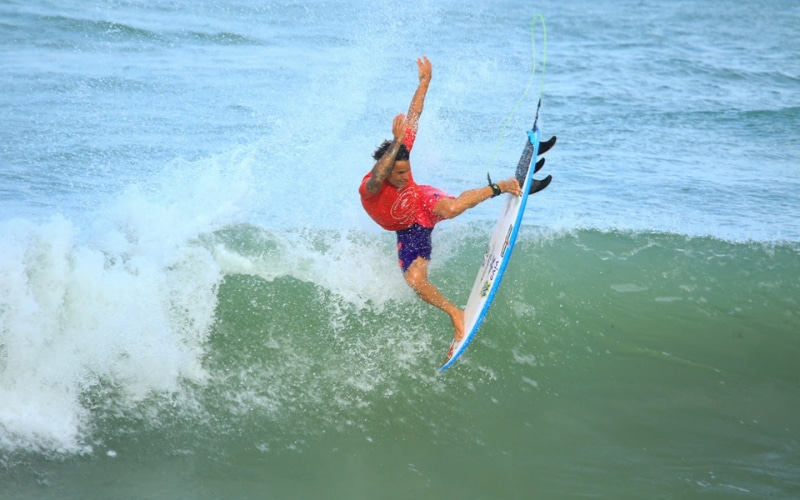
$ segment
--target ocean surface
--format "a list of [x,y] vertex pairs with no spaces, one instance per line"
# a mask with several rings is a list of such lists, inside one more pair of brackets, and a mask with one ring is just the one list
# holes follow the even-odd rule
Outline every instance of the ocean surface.
[[[450,1],[290,1],[0,0],[0,499],[548,499],[800,499],[800,3],[795,0]],[[412,160],[416,180],[457,193],[512,174],[541,96],[540,129],[559,138],[542,172],[555,178],[549,188],[529,200],[523,228],[502,286],[479,334],[456,365],[439,374],[453,332],[446,315],[416,299],[397,270],[394,235],[381,230],[362,211],[356,190],[377,145],[391,134],[391,117],[406,110],[417,83],[416,57],[429,56],[434,71]],[[457,304],[464,305],[501,204],[492,199],[435,230],[430,279]]]

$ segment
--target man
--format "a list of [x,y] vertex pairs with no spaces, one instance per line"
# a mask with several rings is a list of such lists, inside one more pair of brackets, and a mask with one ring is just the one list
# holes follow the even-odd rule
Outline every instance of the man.
[[[440,221],[453,218],[484,201],[503,193],[510,193],[516,196],[522,195],[520,185],[514,177],[497,183],[466,191],[456,198],[434,187],[416,184],[412,176],[409,155],[415,141],[418,125],[432,73],[432,65],[425,56],[417,60],[419,79],[419,84],[410,104],[407,115],[399,114],[394,118],[392,126],[393,140],[382,143],[372,156],[377,161],[370,172],[364,176],[359,190],[362,205],[373,220],[385,229],[397,233],[399,263],[407,283],[422,300],[443,310],[451,319],[454,329],[454,341],[460,341],[464,335],[464,312],[449,301],[427,280],[428,266],[432,249],[431,236],[434,226]],[[541,155],[556,142],[554,137],[539,146]]]

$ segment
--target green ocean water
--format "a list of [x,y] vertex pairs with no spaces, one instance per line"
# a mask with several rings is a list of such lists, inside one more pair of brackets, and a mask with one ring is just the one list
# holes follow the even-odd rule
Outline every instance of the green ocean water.
[[[102,379],[80,397],[90,416],[80,438],[92,452],[70,456],[20,452],[3,455],[3,498],[576,498],[588,496],[624,498],[795,498],[799,494],[800,340],[800,284],[797,246],[729,242],[667,234],[580,231],[559,234],[524,227],[503,284],[483,327],[461,360],[447,372],[437,373],[451,336],[447,317],[399,288],[385,302],[360,302],[315,281],[289,275],[271,276],[266,267],[224,275],[217,288],[215,319],[204,345],[201,363],[205,375],[170,392],[132,399],[121,380]],[[430,276],[453,299],[466,301],[474,266],[484,251],[479,231],[466,227],[440,233],[440,247],[450,247]],[[275,242],[270,259],[285,259],[273,234],[242,225],[208,236],[203,244],[232,252],[252,262]],[[301,237],[324,255],[344,240],[363,241],[362,234],[306,233]]]

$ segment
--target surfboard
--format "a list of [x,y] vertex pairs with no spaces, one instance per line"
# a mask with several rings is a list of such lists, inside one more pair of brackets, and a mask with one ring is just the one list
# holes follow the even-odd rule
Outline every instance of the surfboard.
[[[522,189],[522,196],[507,194],[498,221],[495,226],[482,264],[478,272],[465,308],[465,335],[460,342],[454,342],[449,349],[447,359],[440,369],[441,372],[449,367],[460,357],[476,334],[492,303],[504,275],[518,235],[533,180],[534,169],[530,168],[533,159],[538,156],[540,134],[535,119],[532,130],[527,131],[528,138],[516,169],[516,177]],[[550,180],[549,175],[546,182]]]

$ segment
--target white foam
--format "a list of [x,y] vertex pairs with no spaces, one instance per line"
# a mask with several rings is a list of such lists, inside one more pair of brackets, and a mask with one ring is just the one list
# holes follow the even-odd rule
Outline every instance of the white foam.
[[[299,229],[276,230],[240,223],[242,205],[264,202],[251,191],[249,180],[253,150],[243,149],[196,162],[174,162],[146,185],[130,186],[111,200],[87,222],[58,215],[43,223],[24,220],[0,222],[0,397],[0,449],[9,450],[25,449],[61,453],[90,453],[88,434],[96,404],[117,408],[133,408],[151,395],[181,392],[185,382],[202,383],[209,377],[202,364],[217,304],[218,287],[225,274],[240,273],[271,279],[284,275],[312,283],[334,294],[333,310],[341,300],[341,311],[330,310],[332,328],[354,307],[382,307],[394,300],[417,300],[404,282],[395,260],[393,234],[355,230],[311,231]],[[249,249],[231,247],[219,236],[221,230],[232,231],[237,238],[242,227],[248,227],[264,241],[256,239]],[[90,402],[93,391],[103,393],[100,402]]]
[[22,221],[4,225],[3,234],[13,236],[2,243],[0,315],[2,319],[2,368],[0,378],[0,433],[6,446],[74,452],[85,451],[80,441],[90,411],[81,404],[81,396],[100,383],[113,384],[128,403],[135,403],[153,392],[177,391],[182,379],[202,380],[201,353],[216,302],[215,287],[219,274],[210,256],[200,248],[183,247],[167,258],[149,253],[141,246],[132,245],[129,253],[111,255],[89,245],[79,243],[73,222],[58,216],[42,226]]
[[[90,450],[83,440],[92,410],[81,400],[99,386],[112,388],[122,406],[133,405],[152,394],[179,391],[184,381],[202,382],[206,375],[201,364],[205,341],[212,324],[221,272],[211,252],[196,241],[198,235],[224,223],[235,210],[237,200],[246,193],[247,157],[236,151],[223,158],[213,158],[197,164],[176,164],[151,185],[129,187],[83,227],[61,215],[42,223],[20,220],[2,222],[0,249],[0,445],[5,449],[26,449],[76,453]],[[225,174],[222,164],[237,166],[232,175]]]

